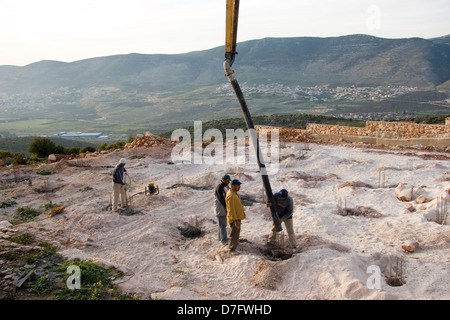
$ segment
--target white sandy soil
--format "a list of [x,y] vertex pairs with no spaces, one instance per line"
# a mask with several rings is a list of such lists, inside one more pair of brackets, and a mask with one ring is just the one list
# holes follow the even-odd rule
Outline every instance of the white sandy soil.
[[[265,244],[272,225],[270,211],[265,205],[261,178],[255,167],[235,164],[210,165],[172,164],[169,147],[141,148],[128,151],[120,151],[87,159],[66,161],[39,166],[52,172],[49,176],[36,175],[36,168],[22,168],[21,175],[31,177],[32,187],[25,182],[11,183],[1,191],[1,199],[17,197],[18,206],[38,207],[49,201],[67,206],[64,212],[53,217],[42,215],[37,220],[26,224],[38,237],[54,243],[65,258],[91,260],[116,267],[126,274],[116,282],[121,289],[144,297],[175,299],[450,299],[449,269],[450,263],[450,226],[435,223],[437,200],[450,186],[450,162],[431,152],[411,151],[396,149],[381,150],[338,145],[287,143],[280,149],[280,170],[269,178],[275,192],[285,187],[294,200],[294,226],[300,251],[287,260],[275,259],[267,255]],[[217,223],[213,212],[214,188],[225,173],[242,180],[241,193],[257,202],[245,207],[247,219],[242,224],[241,238],[246,240],[238,245],[238,255],[230,255],[217,239]],[[112,170],[122,156],[126,158],[130,185],[128,196],[144,191],[146,185],[152,181],[159,187],[160,195],[137,194],[132,200],[134,215],[125,216],[106,210],[110,202]],[[184,238],[177,229],[186,225],[195,216],[204,235],[197,238]],[[381,217],[338,215],[338,209],[355,208],[359,206],[370,208]],[[395,189],[402,182],[414,187],[413,200],[407,203],[396,198]],[[404,285],[390,287],[386,278],[395,272],[401,257]],[[371,265],[381,270],[380,288],[373,287]],[[420,246],[413,252],[406,252],[401,245],[415,240]],[[11,219],[16,206],[1,210],[1,220]],[[13,178],[12,168],[1,170],[0,177],[4,181]],[[413,201],[421,194],[432,201],[420,204]],[[205,187],[205,191],[185,186],[171,187],[180,183]],[[39,188],[47,188],[47,193],[36,193]],[[384,166],[384,180],[378,170]],[[422,153],[434,156],[424,159]]]

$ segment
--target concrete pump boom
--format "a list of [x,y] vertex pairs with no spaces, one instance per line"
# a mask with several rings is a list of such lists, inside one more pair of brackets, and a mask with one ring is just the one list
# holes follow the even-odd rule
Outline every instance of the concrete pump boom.
[[[225,58],[224,65],[225,74],[230,82],[236,94],[238,102],[240,104],[250,137],[256,152],[257,161],[264,187],[269,202],[274,203],[274,197],[265,164],[261,153],[258,139],[255,133],[254,125],[248,108],[239,84],[234,75],[234,71],[230,69],[237,53],[236,50],[238,18],[239,6],[239,0],[227,0],[226,5],[226,31]],[[278,232],[282,231],[281,223],[279,218],[277,206],[273,205],[270,208],[273,222]]]

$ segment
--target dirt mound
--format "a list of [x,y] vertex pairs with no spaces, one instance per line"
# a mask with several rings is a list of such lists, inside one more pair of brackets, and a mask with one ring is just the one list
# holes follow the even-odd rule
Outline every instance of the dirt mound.
[[278,284],[282,279],[282,273],[275,269],[273,265],[266,261],[263,261],[258,264],[254,273],[252,277],[252,281],[251,282],[252,286],[270,290],[276,290]]
[[140,147],[146,147],[150,148],[162,145],[167,146],[173,146],[177,143],[170,140],[171,139],[166,139],[148,132],[146,132],[145,136],[139,135],[135,138],[135,140],[130,143],[127,143],[124,147],[125,150],[129,150],[134,149]]

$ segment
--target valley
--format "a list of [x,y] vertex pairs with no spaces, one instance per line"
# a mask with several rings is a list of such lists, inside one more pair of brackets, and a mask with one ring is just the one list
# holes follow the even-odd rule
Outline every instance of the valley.
[[[241,111],[223,71],[223,47],[181,54],[128,54],[94,58],[71,62],[41,61],[23,67],[11,66],[0,66],[0,136],[52,135],[62,131],[102,132],[115,139],[149,131],[157,134],[192,125],[194,121],[208,121],[241,117]],[[241,42],[235,71],[253,116],[310,114],[360,120],[395,120],[420,116],[439,116],[450,114],[450,45],[437,39],[386,39],[365,35],[350,35],[341,37],[319,38],[310,37],[270,38]]]

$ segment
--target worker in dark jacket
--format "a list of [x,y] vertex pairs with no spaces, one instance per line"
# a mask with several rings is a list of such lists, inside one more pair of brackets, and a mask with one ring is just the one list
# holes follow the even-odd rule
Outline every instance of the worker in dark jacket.
[[119,201],[120,196],[121,208],[124,209],[127,207],[126,188],[126,184],[124,178],[126,171],[125,166],[126,162],[126,158],[122,158],[116,166],[114,170],[112,183],[113,187],[113,196],[112,211],[117,212],[117,208]]
[[225,199],[226,193],[229,188],[228,186],[231,180],[230,175],[225,175],[221,180],[221,181],[217,186],[215,190],[214,212],[217,218],[218,224],[218,239],[225,245],[227,244],[228,240],[226,229],[227,223],[227,212]]
[[[283,189],[274,195],[274,204],[268,202],[267,205],[269,207],[273,205],[277,205],[278,214],[281,222],[284,222],[286,229],[288,234],[289,242],[292,248],[295,249],[297,245],[296,240],[293,224],[293,214],[294,206],[292,197],[288,196],[288,191],[285,189]],[[272,227],[271,234],[269,235],[268,244],[272,245],[275,244],[276,236],[276,229],[274,225]]]

